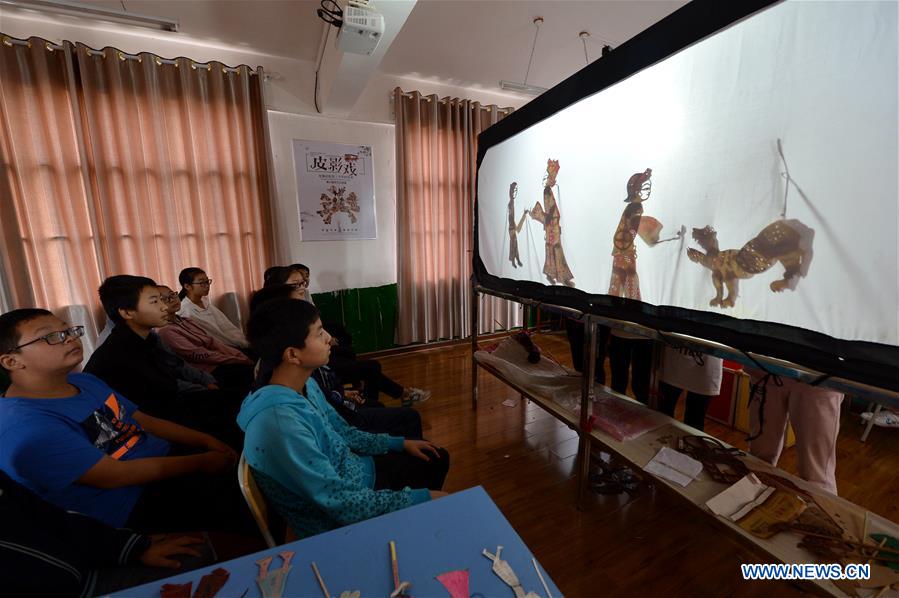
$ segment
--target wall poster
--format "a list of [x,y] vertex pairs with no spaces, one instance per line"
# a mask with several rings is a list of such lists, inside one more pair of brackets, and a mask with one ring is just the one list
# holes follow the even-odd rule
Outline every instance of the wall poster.
[[300,140],[293,139],[293,147],[300,213],[301,236],[303,241],[319,241],[365,239],[377,239],[377,231],[371,146],[341,144],[328,142]]

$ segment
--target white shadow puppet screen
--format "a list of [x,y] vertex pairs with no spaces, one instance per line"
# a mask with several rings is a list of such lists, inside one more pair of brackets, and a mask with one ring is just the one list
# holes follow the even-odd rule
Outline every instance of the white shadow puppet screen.
[[740,318],[798,326],[838,338],[899,345],[899,194],[897,190],[897,2],[814,2],[788,1],[760,12],[564,109],[485,151],[478,178],[479,254],[488,273],[502,278],[571,286],[589,293],[626,297],[657,305],[710,311]]

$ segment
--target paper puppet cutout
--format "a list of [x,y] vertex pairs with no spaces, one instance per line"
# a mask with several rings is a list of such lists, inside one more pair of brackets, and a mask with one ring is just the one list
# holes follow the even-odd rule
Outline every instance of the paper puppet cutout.
[[492,570],[502,581],[512,589],[517,598],[541,598],[535,592],[525,592],[521,584],[516,575],[507,561],[501,560],[500,556],[503,546],[498,546],[495,555],[488,552],[486,549],[482,550],[482,554],[493,562]]
[[210,573],[202,577],[192,598],[213,598],[217,593],[227,582],[230,576],[229,572],[222,568],[217,568]]
[[556,177],[560,168],[558,160],[548,160],[546,174],[544,182],[543,205],[538,201],[529,213],[532,218],[543,224],[545,236],[545,259],[543,272],[550,284],[562,283],[567,286],[574,286],[573,275],[567,263],[564,253],[561,239],[560,212],[552,187],[556,185]]
[[182,584],[164,584],[160,590],[160,598],[191,598],[192,581]]
[[462,570],[450,571],[436,576],[436,579],[446,588],[449,593],[451,598],[470,598],[469,581],[469,573],[467,569]]
[[284,551],[279,554],[282,561],[281,567],[277,569],[269,569],[274,557],[266,557],[256,562],[259,568],[259,570],[256,581],[263,598],[281,598],[284,587],[289,573],[292,569],[290,562],[295,553],[291,551]]
[[529,210],[525,210],[517,224],[515,218],[515,197],[517,196],[518,186],[516,182],[512,182],[509,191],[509,202],[507,207],[508,225],[508,230],[510,238],[509,259],[514,269],[524,264],[520,261],[517,236],[521,231]]

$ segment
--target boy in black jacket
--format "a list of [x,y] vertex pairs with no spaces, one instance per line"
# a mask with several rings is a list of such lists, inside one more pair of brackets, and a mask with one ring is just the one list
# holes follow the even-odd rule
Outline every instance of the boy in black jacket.
[[179,357],[162,347],[152,328],[168,325],[168,306],[163,300],[158,286],[150,278],[128,275],[118,275],[107,278],[98,290],[106,315],[115,323],[115,328],[106,340],[93,354],[84,368],[85,372],[97,376],[137,405],[145,413],[209,433],[238,450],[242,447],[241,436],[234,419],[244,396],[218,389],[213,378],[207,389],[202,389],[193,384],[193,388],[186,392],[187,385],[196,381],[184,379],[183,370],[191,367]]

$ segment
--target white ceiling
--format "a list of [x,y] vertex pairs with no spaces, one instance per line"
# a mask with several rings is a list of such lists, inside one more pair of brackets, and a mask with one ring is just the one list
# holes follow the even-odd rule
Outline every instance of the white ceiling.
[[[523,82],[535,31],[532,21],[535,16],[543,17],[528,83],[550,88],[584,66],[584,47],[577,33],[586,29],[591,35],[586,45],[590,61],[599,57],[602,45],[606,43],[617,46],[686,3],[682,0],[532,0],[419,0],[379,67],[382,72],[438,81],[462,87],[496,88],[500,79]],[[90,4],[165,17],[178,18],[182,35],[252,50],[262,54],[314,61],[325,26],[316,16],[318,0],[90,0]],[[391,0],[375,0],[374,5],[385,4]]]
[[569,1],[565,0],[516,1],[510,0],[419,0],[402,30],[380,65],[381,70],[396,75],[436,78],[463,86],[495,87],[501,79],[523,83],[535,34],[534,17],[543,16],[528,83],[549,88],[585,66],[584,47],[578,33],[586,29],[591,35],[587,40],[587,53],[591,62],[599,58],[602,45],[607,43],[615,47],[687,3],[682,0]]

